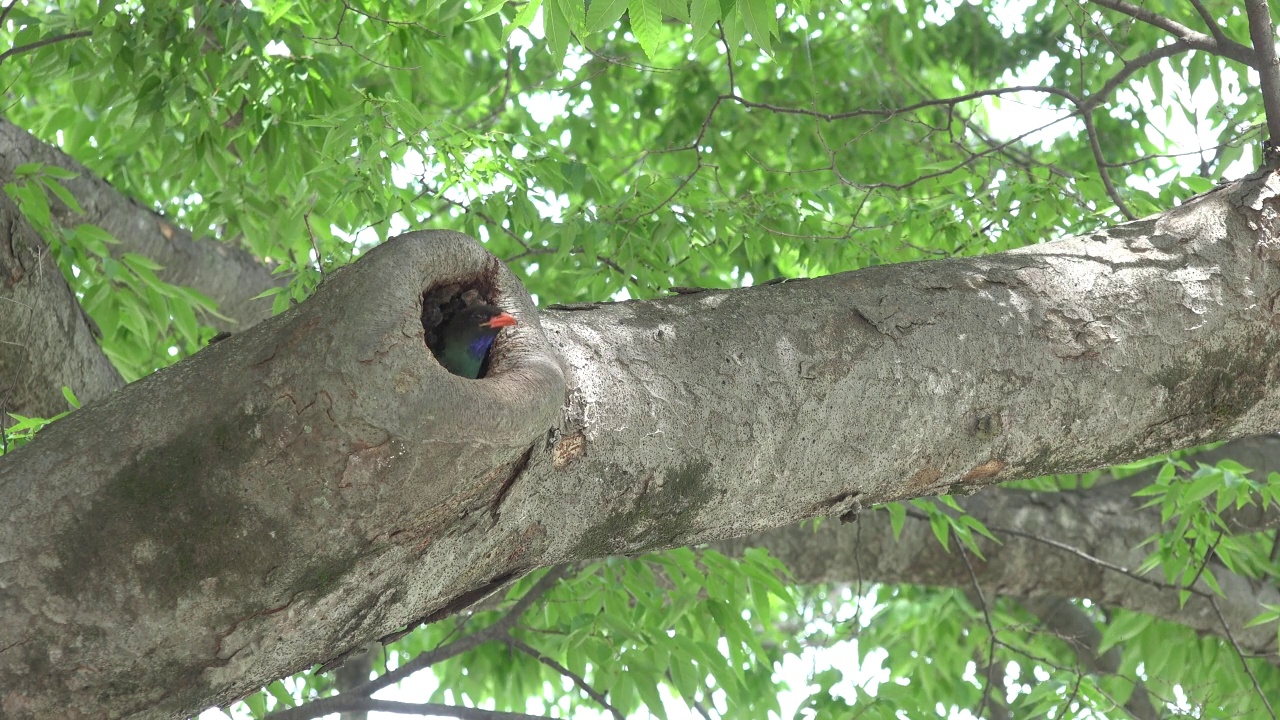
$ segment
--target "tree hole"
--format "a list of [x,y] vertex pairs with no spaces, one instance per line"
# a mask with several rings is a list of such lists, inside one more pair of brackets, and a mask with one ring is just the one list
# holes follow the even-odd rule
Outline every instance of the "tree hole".
[[[504,311],[496,321],[490,314],[497,311],[482,288],[472,284],[455,283],[432,288],[423,294],[422,319],[426,344],[439,364],[453,374],[474,379],[482,378],[488,373],[494,345],[500,343],[501,328],[515,323]],[[494,327],[486,329],[492,323]]]

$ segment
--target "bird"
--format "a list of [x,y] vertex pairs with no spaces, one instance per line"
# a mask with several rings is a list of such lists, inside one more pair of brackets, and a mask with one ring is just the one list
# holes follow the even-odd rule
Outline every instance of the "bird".
[[443,323],[438,332],[439,341],[438,348],[433,348],[437,359],[443,367],[453,374],[472,379],[480,378],[487,369],[489,350],[495,338],[502,328],[517,325],[516,317],[489,304],[477,304],[461,309]]

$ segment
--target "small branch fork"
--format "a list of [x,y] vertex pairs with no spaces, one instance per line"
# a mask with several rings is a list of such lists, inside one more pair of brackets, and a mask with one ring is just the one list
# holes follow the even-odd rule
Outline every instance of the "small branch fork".
[[375,699],[371,695],[429,667],[491,641],[504,642],[510,647],[533,657],[570,680],[585,694],[599,704],[617,720],[622,720],[623,715],[607,701],[605,695],[591,687],[586,680],[512,635],[522,616],[550,590],[570,569],[562,565],[551,569],[541,578],[493,625],[423,653],[404,664],[343,694],[315,700],[300,706],[275,712],[267,716],[269,720],[308,720],[335,713],[376,711],[380,712],[444,716],[467,720],[545,720],[539,716],[433,703],[409,703]]

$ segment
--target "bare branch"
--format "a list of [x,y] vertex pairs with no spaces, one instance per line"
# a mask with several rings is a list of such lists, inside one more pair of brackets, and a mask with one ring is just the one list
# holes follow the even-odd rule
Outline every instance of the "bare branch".
[[512,647],[533,657],[565,677],[569,678],[577,687],[608,711],[618,720],[624,720],[624,715],[609,703],[605,695],[596,690],[582,677],[565,667],[557,661],[542,654],[537,650],[526,643],[513,637],[509,637],[506,642]]
[[1125,218],[1130,221],[1136,220],[1137,216],[1131,211],[1119,194],[1109,175],[1106,161],[1103,155],[1095,124],[1090,113],[1082,113],[1081,118],[1085,126],[1091,150],[1098,168],[1100,178],[1108,195]]
[[986,664],[986,676],[984,684],[982,698],[978,708],[973,714],[977,717],[982,717],[985,709],[991,702],[991,688],[998,679],[995,657],[996,648],[998,640],[997,633],[990,614],[990,604],[982,588],[968,556],[968,551],[965,547],[959,534],[953,529],[951,533],[970,578],[971,584],[980,608],[989,633],[989,643]]
[[1248,47],[1229,39],[1220,42],[1212,36],[1196,31],[1150,10],[1144,7],[1137,6],[1123,0],[1090,0],[1095,4],[1105,7],[1166,31],[1184,41],[1192,48],[1204,51],[1236,61],[1251,67],[1257,67],[1257,59],[1255,53]]
[[[1122,658],[1120,647],[1114,646],[1101,656],[1097,652],[1101,643],[1101,633],[1093,621],[1075,604],[1064,598],[1047,596],[1020,600],[1021,604],[1036,616],[1052,634],[1069,644],[1075,651],[1080,662],[1091,672],[1118,676]],[[1152,704],[1145,686],[1137,679],[1125,677],[1134,682],[1134,690],[1125,706],[1126,710],[1139,720],[1155,720],[1160,716]]]
[[[269,715],[269,720],[308,720],[333,713],[363,709],[346,704],[353,699],[367,699],[376,692],[435,664],[456,656],[482,644],[506,636],[527,610],[549,590],[569,570],[567,565],[550,568],[509,610],[506,615],[489,627],[427,652],[422,653],[398,668],[351,690],[348,694],[319,699],[298,707],[283,710]],[[471,708],[452,708],[448,706],[438,706],[449,710],[383,710],[387,712],[417,712],[425,714],[442,714],[460,718],[525,718],[533,716],[515,715],[459,715],[455,711],[471,711]],[[368,706],[368,710],[380,710]]]
[[1220,43],[1227,43],[1229,40],[1222,29],[1217,23],[1216,19],[1208,10],[1201,0],[1191,0],[1192,4],[1208,28],[1215,39]]
[[92,36],[92,30],[82,30],[55,36],[48,37],[25,45],[14,47],[0,54],[0,64],[9,57],[14,56],[60,42],[85,37]]
[[18,0],[11,0],[0,12],[0,25],[2,25],[16,5]]
[[1275,48],[1276,36],[1267,0],[1246,0],[1245,4],[1249,22],[1250,34],[1257,63],[1256,67],[1260,76],[1260,87],[1272,151],[1268,155],[1264,155],[1264,162],[1269,166],[1274,166],[1280,159],[1280,153],[1275,150],[1274,145],[1280,142],[1280,61],[1277,57]]
[[[460,720],[547,720],[546,716],[541,716],[435,703],[409,703],[376,699],[351,695],[341,695],[326,699],[332,701],[324,712],[380,712],[413,715],[450,717]],[[284,711],[289,714],[296,710],[311,708],[315,703]],[[314,718],[320,715],[291,715],[287,717],[299,717]],[[287,716],[282,713],[267,716],[273,718]]]
[[1249,665],[1243,651],[1237,642],[1226,619],[1219,606],[1216,598],[1210,597],[1209,602],[1221,624],[1227,638],[1235,651],[1251,681],[1255,691],[1262,700],[1271,718],[1275,720],[1277,716],[1266,694],[1262,689],[1255,674]]
[[528,609],[548,591],[566,574],[568,567],[563,565],[549,569],[510,609],[502,619],[490,626],[471,635],[464,637],[449,645],[421,654],[398,668],[385,674],[353,692],[370,695],[440,661],[453,657],[485,642],[495,639],[510,631]]

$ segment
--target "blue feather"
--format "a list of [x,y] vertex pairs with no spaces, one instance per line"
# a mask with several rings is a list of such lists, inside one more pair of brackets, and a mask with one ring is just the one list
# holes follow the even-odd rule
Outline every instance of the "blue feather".
[[468,351],[475,359],[483,359],[490,348],[496,336],[496,335],[485,334],[477,337],[472,341],[468,347]]

